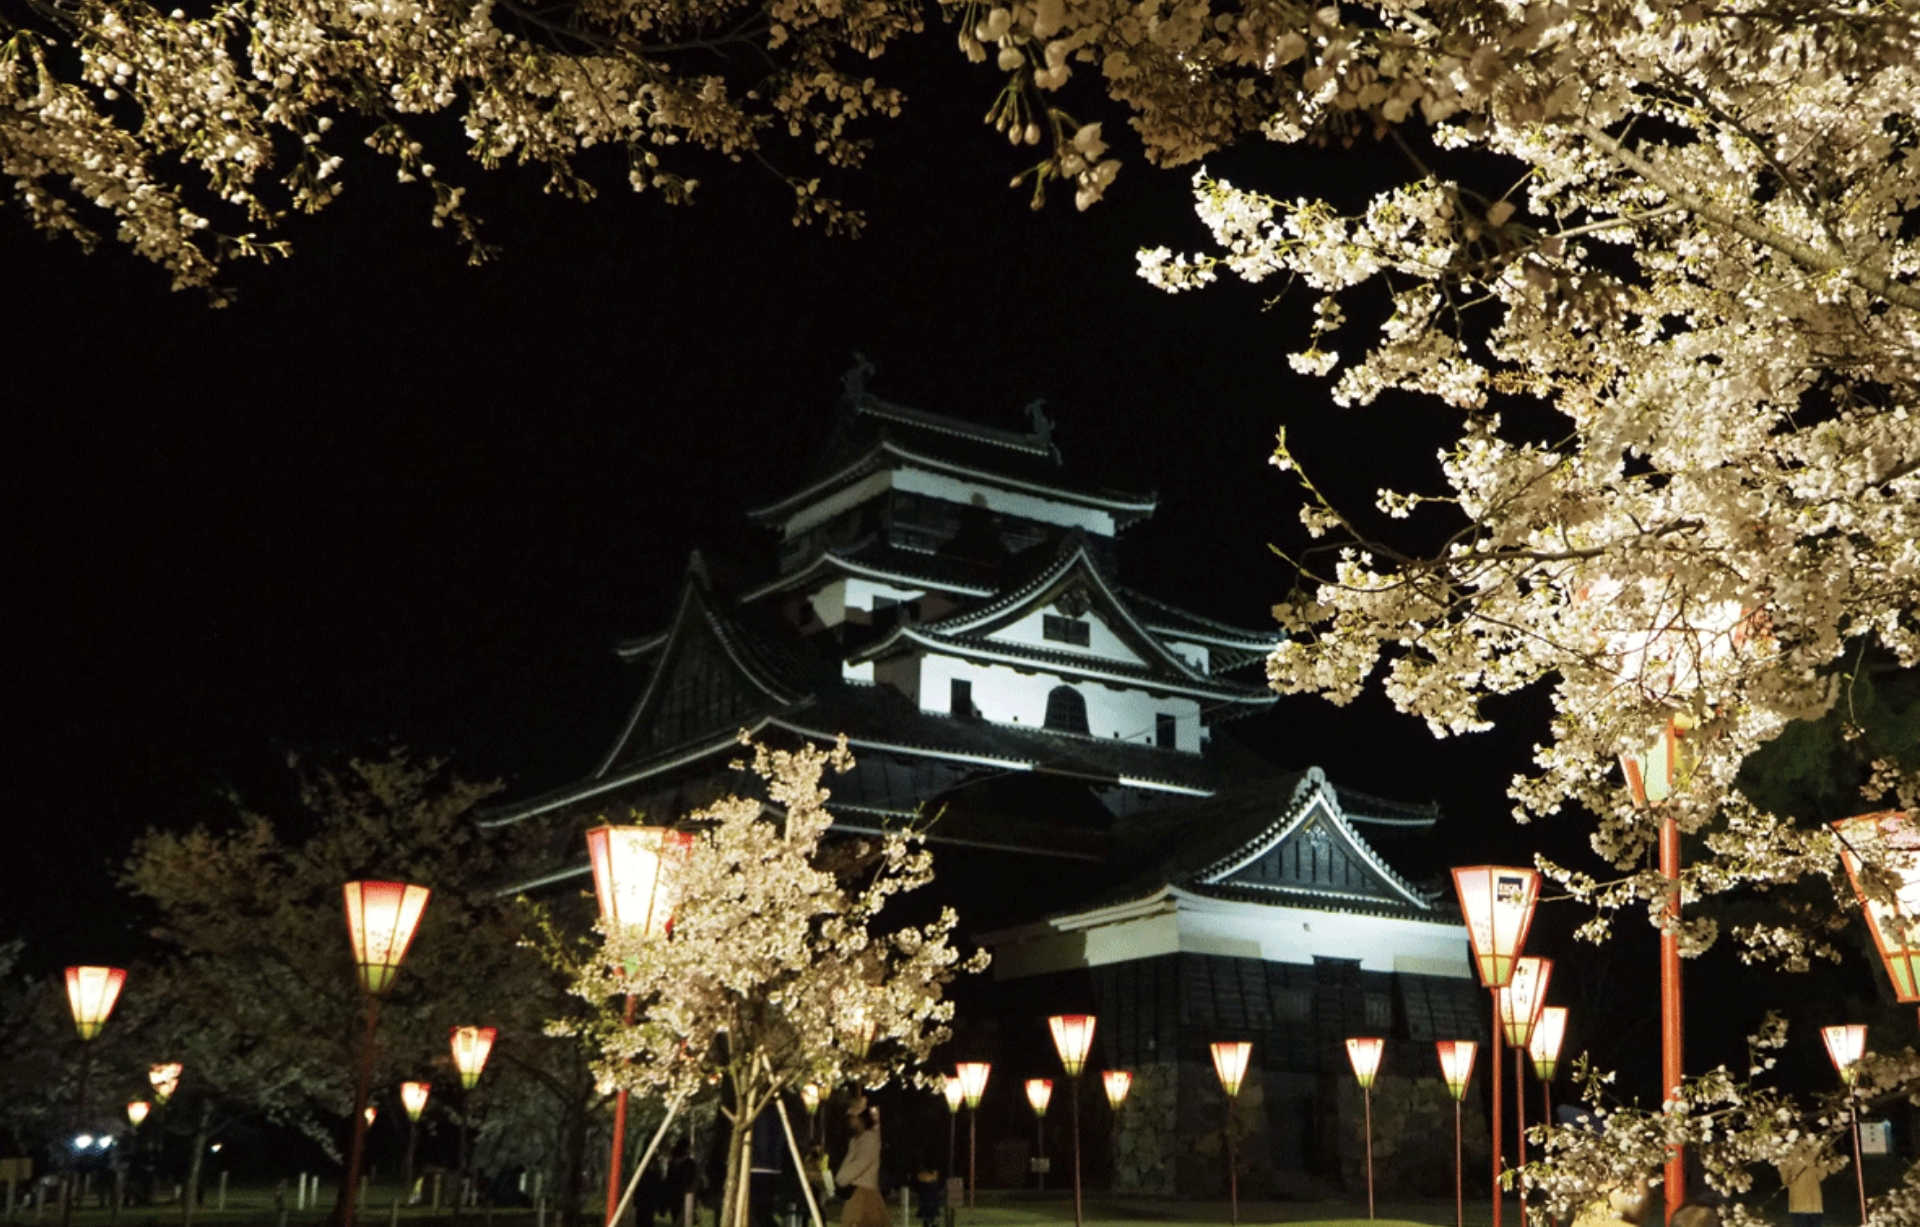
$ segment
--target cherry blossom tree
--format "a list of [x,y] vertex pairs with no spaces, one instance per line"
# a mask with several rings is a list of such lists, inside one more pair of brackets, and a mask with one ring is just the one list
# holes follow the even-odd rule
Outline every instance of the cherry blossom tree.
[[[671,936],[664,941],[614,932],[579,973],[574,990],[598,1009],[598,1024],[581,1030],[595,1047],[603,1077],[632,1090],[683,1103],[716,1076],[725,1079],[724,1109],[732,1124],[720,1224],[733,1227],[747,1222],[744,1186],[753,1121],[780,1096],[806,1085],[876,1088],[911,1073],[947,1036],[953,1005],[942,996],[953,975],[985,969],[984,951],[964,960],[948,941],[957,917],[947,908],[931,924],[876,931],[875,924],[890,898],[931,881],[932,859],[912,833],[899,829],[857,846],[821,844],[833,823],[822,773],[853,765],[843,742],[830,750],[809,745],[790,751],[754,744],[747,764],[764,783],[767,800],[731,795],[689,816],[682,825],[699,832],[685,866]],[[636,997],[635,1022],[623,1023],[621,1002]]]

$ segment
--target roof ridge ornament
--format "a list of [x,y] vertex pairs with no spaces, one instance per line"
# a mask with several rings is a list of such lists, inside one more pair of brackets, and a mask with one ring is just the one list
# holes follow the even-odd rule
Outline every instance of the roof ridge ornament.
[[1046,402],[1044,398],[1035,398],[1024,407],[1025,414],[1032,424],[1032,435],[1037,442],[1046,445],[1056,465],[1063,465],[1063,457],[1057,445],[1053,443],[1054,420],[1047,416],[1044,410]]
[[874,364],[861,352],[856,349],[853,353],[854,364],[841,377],[846,398],[852,403],[858,404],[868,399],[867,380],[877,373]]

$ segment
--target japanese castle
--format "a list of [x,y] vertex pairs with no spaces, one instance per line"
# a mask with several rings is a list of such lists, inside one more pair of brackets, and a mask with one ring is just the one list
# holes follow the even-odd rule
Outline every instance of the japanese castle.
[[[962,914],[961,942],[993,949],[991,983],[961,987],[954,1058],[993,1060],[997,1082],[980,1112],[982,1186],[1020,1187],[1031,1180],[1034,1125],[1017,1083],[1058,1073],[1043,1017],[1069,1009],[1098,1015],[1092,1068],[1131,1069],[1135,1090],[1108,1130],[1089,1090],[1086,1143],[1090,1187],[1211,1196],[1223,1190],[1222,1099],[1206,1046],[1219,1038],[1253,1041],[1253,1071],[1236,1107],[1245,1195],[1305,1195],[1358,1177],[1358,1103],[1342,1042],[1352,1034],[1388,1037],[1387,1080],[1405,1078],[1400,1171],[1416,1186],[1433,1149],[1433,1182],[1450,1188],[1452,1156],[1431,1040],[1481,1036],[1485,1007],[1471,977],[1465,931],[1449,898],[1402,876],[1377,849],[1412,846],[1431,832],[1438,808],[1371,798],[1328,781],[1318,769],[1284,770],[1239,746],[1228,729],[1235,720],[1276,717],[1262,666],[1276,635],[1222,624],[1119,581],[1120,536],[1156,511],[1156,496],[1105,490],[1070,479],[1041,404],[1029,405],[1022,430],[892,404],[867,390],[871,367],[851,370],[817,462],[792,494],[747,513],[770,541],[768,564],[742,581],[694,554],[668,625],[616,646],[637,697],[590,770],[567,786],[492,810],[486,825],[540,823],[554,860],[528,869],[522,888],[586,882],[582,828],[635,813],[666,822],[753,781],[733,769],[740,729],[773,742],[849,740],[857,767],[827,781],[838,829],[858,833],[913,821],[926,828],[940,876],[932,889]],[[945,1167],[946,1108],[922,1093],[909,1109],[936,1148],[890,1161]]]

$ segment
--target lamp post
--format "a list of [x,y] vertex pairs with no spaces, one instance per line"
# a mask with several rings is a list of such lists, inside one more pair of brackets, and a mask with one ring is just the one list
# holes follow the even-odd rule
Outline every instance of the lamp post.
[[1472,1073],[1477,1050],[1477,1042],[1465,1040],[1442,1040],[1435,1043],[1444,1079],[1455,1104],[1456,1164],[1456,1227],[1464,1227],[1462,1120],[1462,1104]]
[[1036,1117],[1036,1131],[1037,1147],[1034,1167],[1040,1191],[1044,1191],[1047,1166],[1044,1144],[1044,1118],[1052,1096],[1053,1084],[1050,1079],[1028,1079],[1024,1085],[1027,1099]]
[[[1517,1169],[1524,1169],[1526,1161],[1524,1110],[1524,1075],[1525,1055],[1544,1002],[1552,971],[1552,960],[1523,955],[1516,960],[1512,977],[1508,985],[1494,992],[1505,1041],[1513,1053]],[[1528,1219],[1524,1187],[1519,1187],[1522,1224]]]
[[1080,1080],[1095,1031],[1096,1017],[1091,1015],[1060,1015],[1049,1017],[1049,1026],[1058,1056],[1068,1077],[1072,1128],[1075,1225],[1080,1227],[1083,1223],[1079,1098]]
[[[1906,812],[1884,810],[1832,823],[1840,844],[1841,857],[1898,1000],[1903,1003],[1920,1002],[1920,828]],[[1862,872],[1869,865],[1892,880],[1872,880]]]
[[450,1046],[454,1065],[459,1075],[462,1091],[462,1109],[459,1115],[459,1147],[457,1157],[460,1180],[455,1192],[456,1201],[463,1199],[470,1182],[468,1136],[472,1094],[476,1088],[498,1034],[498,1028],[478,1026],[455,1026],[450,1028]]
[[965,1092],[958,1075],[944,1075],[943,1080],[943,1095],[949,1111],[949,1150],[945,1176],[952,1177],[955,1173],[957,1150],[957,1118],[959,1111],[965,1100]]
[[1346,1039],[1347,1053],[1356,1078],[1363,1092],[1366,1168],[1369,1212],[1369,1219],[1375,1218],[1375,1203],[1370,1096],[1384,1053],[1384,1037],[1358,1037]]
[[967,1198],[968,1207],[973,1208],[976,1203],[977,1165],[977,1113],[990,1073],[990,1062],[967,1062],[956,1065],[956,1076],[961,1085],[963,1098],[969,1111],[969,1164]]
[[1129,1094],[1132,1076],[1128,1070],[1106,1070],[1102,1077],[1104,1090],[1111,1110],[1116,1114],[1120,1111]]
[[[691,834],[662,827],[627,825],[602,825],[585,832],[600,914],[610,936],[626,939],[658,940],[669,933],[679,896],[681,871],[693,842]],[[610,1151],[605,1222],[610,1226],[618,1209],[623,1172],[624,1139],[629,1093],[626,1087],[617,1088]],[[637,1000],[629,993],[624,1002],[624,1022],[630,1026],[634,1020]]]
[[137,1130],[149,1116],[152,1106],[149,1101],[139,1100],[129,1102],[126,1106],[126,1111],[130,1124]]
[[[1453,869],[1454,884],[1466,924],[1481,985],[1491,991],[1505,987],[1513,977],[1515,963],[1525,942],[1542,881],[1538,872],[1530,868],[1488,866]],[[1500,1227],[1502,1220],[1501,1176],[1503,1164],[1501,1140],[1502,1117],[1501,1050],[1502,1030],[1496,991],[1490,1055],[1491,1082],[1492,1226]]]
[[[82,1045],[81,1064],[76,1107],[76,1127],[84,1127],[92,1051],[91,1041],[99,1034],[111,1012],[124,985],[127,973],[124,969],[98,966],[70,966],[65,969],[65,981],[70,1009]],[[75,1191],[71,1186],[71,1163],[61,1209],[61,1225],[65,1227],[71,1220]]]
[[430,1084],[423,1081],[406,1081],[401,1084],[400,1094],[404,1110],[409,1122],[407,1145],[403,1167],[403,1192],[409,1204],[413,1204],[413,1175],[417,1144],[417,1127],[431,1094]]
[[1528,1053],[1542,1087],[1543,1122],[1549,1124],[1554,1121],[1550,1085],[1554,1077],[1566,1029],[1568,1012],[1565,1007],[1544,1007],[1534,1027],[1528,1045]]
[[1227,1106],[1224,1133],[1228,1163],[1230,1202],[1230,1221],[1236,1227],[1238,1223],[1237,1206],[1237,1159],[1232,1128],[1233,1107],[1245,1076],[1250,1057],[1251,1043],[1246,1041],[1221,1041],[1212,1043],[1210,1048],[1215,1070],[1226,1096]]
[[351,1139],[339,1202],[339,1227],[353,1227],[367,1133],[372,1113],[369,1103],[380,1001],[392,985],[432,894],[426,886],[387,881],[354,881],[344,884],[343,891],[347,924],[364,1005],[365,1025],[356,1077]]
[[1847,1091],[1861,1218],[1863,1225],[1868,1219],[1856,1094],[1857,1065],[1864,1054],[1867,1028],[1862,1024],[1828,1026],[1822,1029],[1822,1036],[1828,1053]]

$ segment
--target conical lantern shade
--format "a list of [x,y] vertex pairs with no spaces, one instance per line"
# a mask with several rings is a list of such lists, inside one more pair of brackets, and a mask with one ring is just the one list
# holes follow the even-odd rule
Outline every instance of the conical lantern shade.
[[970,1109],[978,1109],[989,1077],[991,1066],[989,1062],[967,1062],[956,1065],[956,1075],[960,1081],[966,1106]]
[[1127,1070],[1108,1070],[1103,1075],[1103,1086],[1111,1109],[1117,1112],[1127,1099],[1133,1075]]
[[1443,1040],[1435,1042],[1443,1076],[1452,1097],[1457,1101],[1463,1099],[1473,1071],[1477,1050],[1477,1042],[1465,1040]]
[[1358,1037],[1345,1040],[1347,1053],[1358,1083],[1364,1089],[1370,1089],[1375,1082],[1384,1054],[1385,1038],[1373,1037]]
[[1078,1077],[1082,1071],[1093,1039],[1096,1020],[1093,1015],[1062,1015],[1049,1017],[1049,1025],[1056,1049],[1065,1071],[1069,1077]]
[[159,1103],[166,1104],[177,1088],[184,1069],[182,1063],[157,1063],[150,1066],[149,1079]]
[[383,996],[392,985],[432,893],[428,887],[397,882],[377,881],[347,882],[343,888],[349,933],[363,991],[372,996]]
[[377,1117],[378,1109],[372,1106],[368,1106],[364,1110],[363,1114],[365,1122],[370,1128]]
[[1495,990],[1496,1006],[1507,1045],[1524,1050],[1528,1045],[1540,1012],[1544,1007],[1553,964],[1552,960],[1530,956],[1523,956],[1515,960],[1513,974],[1507,986]]
[[1645,809],[1663,804],[1677,792],[1686,787],[1697,757],[1685,738],[1693,723],[1688,717],[1678,716],[1669,721],[1662,733],[1642,752],[1621,755],[1621,763],[1630,794],[1638,808]]
[[1235,1097],[1239,1093],[1250,1059],[1251,1043],[1246,1041],[1222,1041],[1211,1044],[1210,1049],[1217,1076],[1228,1097]]
[[1514,961],[1522,951],[1540,890],[1541,875],[1532,868],[1478,866],[1454,869],[1453,878],[1482,985],[1488,988],[1504,987],[1512,977]]
[[965,1101],[965,1090],[961,1080],[957,1075],[948,1075],[943,1078],[943,1094],[951,1114],[957,1114]]
[[869,1054],[876,1031],[876,1024],[865,1006],[854,1005],[847,1008],[841,1023],[847,1052],[854,1060],[865,1060]]
[[1541,1081],[1550,1083],[1554,1077],[1567,1023],[1568,1012],[1565,1007],[1544,1007],[1534,1027],[1528,1045],[1528,1054]]
[[693,844],[693,835],[663,827],[628,825],[605,825],[585,832],[601,916],[612,929],[650,939],[668,935],[680,894],[682,873]]
[[1028,1079],[1025,1084],[1026,1096],[1031,1107],[1037,1116],[1044,1117],[1051,1099],[1053,1084],[1050,1079]]
[[401,1084],[400,1093],[404,1109],[410,1121],[418,1122],[430,1097],[431,1088],[429,1083],[418,1081],[408,1081]]
[[463,1089],[475,1089],[498,1033],[497,1027],[457,1026],[450,1029],[450,1043],[454,1065],[460,1076]]
[[[1869,924],[1869,928],[1898,1000],[1904,1003],[1920,1002],[1920,827],[1904,812],[1886,811],[1842,820],[1832,824],[1841,841],[1841,856]],[[1884,889],[1873,892],[1882,897],[1871,897],[1862,880],[1869,864],[1877,873]]]
[[131,1101],[126,1106],[127,1115],[130,1122],[135,1128],[139,1127],[149,1115],[151,1110],[151,1104],[147,1101]]
[[94,966],[72,966],[65,969],[65,979],[71,1012],[81,1039],[90,1040],[100,1033],[116,1002],[127,976],[125,969]]
[[1821,1034],[1830,1058],[1844,1081],[1851,1084],[1855,1075],[1854,1067],[1866,1052],[1866,1025],[1854,1024],[1823,1027]]
[[810,1117],[816,1113],[820,1105],[822,1094],[821,1087],[815,1083],[807,1083],[801,1087],[801,1098],[803,1106]]

